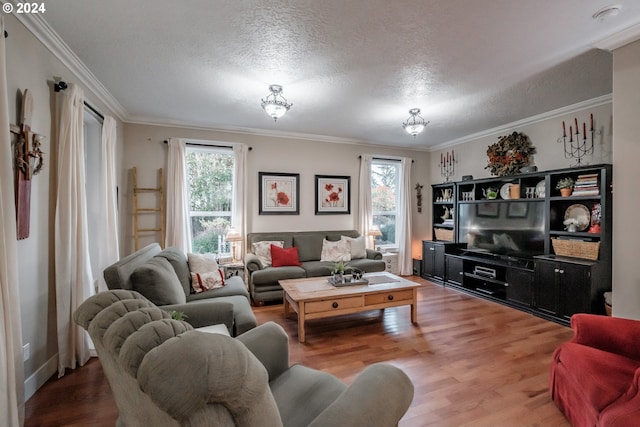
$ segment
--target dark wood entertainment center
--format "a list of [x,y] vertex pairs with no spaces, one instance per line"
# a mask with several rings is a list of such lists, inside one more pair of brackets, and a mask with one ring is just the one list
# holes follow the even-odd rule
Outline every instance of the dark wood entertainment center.
[[[604,314],[604,292],[611,290],[612,214],[612,167],[609,163],[510,176],[461,181],[432,185],[432,241],[424,240],[421,273],[424,278],[567,325],[572,314],[581,312]],[[576,182],[572,196],[562,197],[556,187],[561,178],[571,177]],[[575,222],[577,229],[573,230],[569,222]]]

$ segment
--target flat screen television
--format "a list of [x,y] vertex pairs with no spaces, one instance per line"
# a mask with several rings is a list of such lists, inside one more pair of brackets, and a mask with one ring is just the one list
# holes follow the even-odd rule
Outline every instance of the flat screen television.
[[544,253],[545,234],[544,229],[544,203],[528,201],[511,202],[463,203],[458,205],[458,237],[460,242],[467,243],[467,250],[523,258],[528,258]]

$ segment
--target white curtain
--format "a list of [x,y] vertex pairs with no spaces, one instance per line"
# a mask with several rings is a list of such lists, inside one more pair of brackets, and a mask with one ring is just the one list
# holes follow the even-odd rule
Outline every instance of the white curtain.
[[92,292],[92,283],[86,210],[84,137],[83,128],[84,95],[82,90],[75,84],[70,84],[68,89],[64,92],[59,124],[56,207],[54,228],[55,242],[56,311],[57,315],[58,347],[58,376],[64,375],[65,368],[74,369],[78,364],[82,366],[89,358],[89,340],[84,331],[75,324],[72,317],[75,310]]
[[107,116],[103,120],[101,142],[101,177],[100,181],[102,189],[100,193],[101,201],[101,217],[99,234],[101,238],[101,244],[99,245],[98,264],[100,268],[100,272],[94,272],[98,285],[98,291],[108,290],[101,271],[119,259],[117,188],[116,163],[116,145],[117,141],[116,122],[114,118]]
[[182,250],[186,253],[191,251],[191,239],[189,221],[189,198],[187,181],[186,158],[186,143],[183,139],[170,138],[168,144],[167,193],[166,201],[167,205],[166,214],[166,234],[165,247],[169,247],[174,246]]
[[408,158],[401,158],[401,169],[399,178],[397,208],[398,206],[398,212],[396,220],[396,227],[398,246],[398,263],[400,275],[409,275],[413,274],[412,256],[412,229],[411,225],[412,203],[411,169],[412,159]]
[[[244,200],[247,193],[246,182],[246,171],[247,147],[243,144],[236,144],[233,146],[234,156],[233,193],[232,208],[232,214],[231,225],[239,232],[241,236],[245,237],[246,229],[246,224],[245,205]],[[244,253],[245,251],[240,252]]]
[[0,426],[22,426],[24,419],[24,366],[22,356],[22,341],[20,303],[18,289],[17,235],[15,205],[13,166],[12,161],[14,157],[11,142],[6,73],[6,66],[4,30],[4,18],[0,15],[0,211],[0,395],[5,397],[0,397]]
[[363,236],[366,236],[367,242],[367,246],[370,239],[368,235],[369,228],[372,224],[373,219],[372,210],[371,183],[371,170],[372,156],[368,154],[361,155],[359,182],[359,202],[358,225],[358,229]]

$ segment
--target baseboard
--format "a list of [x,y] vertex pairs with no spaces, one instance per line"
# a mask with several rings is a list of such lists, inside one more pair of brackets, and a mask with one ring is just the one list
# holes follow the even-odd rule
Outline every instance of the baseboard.
[[25,401],[29,400],[36,392],[44,384],[57,372],[57,365],[58,355],[57,353],[24,381],[24,391]]

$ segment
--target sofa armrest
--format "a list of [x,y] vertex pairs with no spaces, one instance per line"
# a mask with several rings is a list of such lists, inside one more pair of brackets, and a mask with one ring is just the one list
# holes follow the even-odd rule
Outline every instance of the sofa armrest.
[[198,328],[218,324],[224,324],[231,334],[233,332],[234,318],[234,307],[232,303],[223,301],[200,300],[195,302],[184,304],[176,304],[159,306],[159,308],[168,312],[173,311],[181,312],[185,314],[185,321],[190,324],[193,328]]
[[262,264],[259,259],[258,256],[252,253],[247,253],[245,256],[245,264],[247,269],[250,275],[251,272],[260,270],[263,268]]
[[366,249],[367,257],[368,259],[381,260],[383,259],[382,254],[380,251],[378,251],[370,249]]
[[309,427],[327,427],[341,425],[353,427],[396,426],[411,404],[414,393],[414,387],[411,381],[403,371],[391,365],[383,363],[377,363],[367,367],[344,392],[311,423]]
[[601,350],[624,356],[636,360],[640,360],[640,346],[637,345],[640,340],[640,321],[627,319],[580,313],[572,316],[571,321],[571,326],[574,331],[574,335],[572,342],[600,349]]
[[265,367],[269,375],[269,381],[271,381],[279,376],[289,368],[288,336],[281,326],[273,322],[267,322],[236,337],[236,339],[244,344]]

